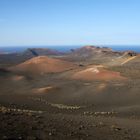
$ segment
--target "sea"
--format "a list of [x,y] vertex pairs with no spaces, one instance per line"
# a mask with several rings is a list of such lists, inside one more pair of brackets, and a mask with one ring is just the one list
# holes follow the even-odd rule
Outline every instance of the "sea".
[[[74,49],[82,47],[82,44],[81,46],[79,45],[80,46],[76,45],[71,45],[73,46],[14,46],[10,47],[6,46],[8,47],[2,47],[1,45],[0,49],[0,53],[8,54],[9,53],[17,53],[22,52],[29,48],[45,48],[54,49],[59,51],[66,52],[71,51],[69,50]],[[100,45],[102,46],[98,45],[101,47],[108,47],[114,49],[112,50],[121,51],[128,51],[128,50],[130,51],[134,51],[140,53],[140,44],[139,46],[137,45],[138,46],[134,45],[108,45],[104,46],[106,45]]]

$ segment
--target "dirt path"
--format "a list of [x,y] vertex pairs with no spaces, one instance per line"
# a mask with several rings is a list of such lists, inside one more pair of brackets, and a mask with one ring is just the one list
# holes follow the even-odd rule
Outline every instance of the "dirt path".
[[120,64],[123,65],[132,60],[136,58],[138,56],[134,56],[130,58],[129,58]]

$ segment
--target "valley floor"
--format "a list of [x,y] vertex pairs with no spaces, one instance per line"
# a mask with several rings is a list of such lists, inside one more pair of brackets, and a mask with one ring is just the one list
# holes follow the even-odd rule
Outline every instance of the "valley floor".
[[138,87],[139,79],[134,82],[130,81],[124,82],[117,81],[103,82],[99,81],[89,82],[61,79],[60,75],[50,74],[50,75],[38,77],[32,77],[16,81],[11,80],[1,77],[0,82],[1,82],[0,89],[0,127],[1,125],[0,134],[0,139],[29,140],[78,140],[123,140],[140,140],[140,122],[139,85]]

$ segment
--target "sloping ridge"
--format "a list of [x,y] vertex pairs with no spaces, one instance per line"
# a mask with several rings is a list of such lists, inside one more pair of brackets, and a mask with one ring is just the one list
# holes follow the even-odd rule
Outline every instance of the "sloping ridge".
[[13,67],[10,67],[9,70],[16,72],[24,72],[28,73],[37,74],[52,73],[61,72],[72,69],[77,66],[73,64],[73,63],[57,59],[46,57],[48,56],[38,56],[26,61],[25,62],[20,64]]
[[105,47],[91,46],[85,46],[81,48],[79,48],[77,49],[72,51],[70,54],[71,55],[77,57],[83,57],[84,55],[85,58],[88,57],[86,58],[93,57],[93,55],[106,55],[104,54],[110,55],[108,54],[113,53],[113,50],[110,48]]
[[29,48],[25,51],[24,51],[22,55],[26,55],[35,56],[43,56],[48,55],[46,56],[53,55],[63,55],[63,53],[53,49],[43,48]]
[[72,76],[73,79],[82,80],[92,81],[93,80],[106,80],[104,81],[108,80],[106,81],[111,80],[122,80],[126,79],[125,77],[121,76],[119,72],[116,72],[108,70],[103,67],[93,66],[90,67],[85,69],[84,69],[74,73]]
[[119,57],[123,55],[123,52],[114,51],[110,48],[106,47],[90,46],[84,46],[84,47],[73,50],[69,54],[64,57],[65,60],[73,61],[78,62],[84,62],[85,64],[85,61],[91,63],[95,62],[99,64],[104,64],[102,63],[111,61],[111,59]]

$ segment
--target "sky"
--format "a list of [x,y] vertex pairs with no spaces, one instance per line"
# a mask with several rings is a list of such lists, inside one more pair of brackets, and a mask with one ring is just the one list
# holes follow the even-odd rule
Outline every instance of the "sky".
[[20,46],[49,45],[111,45],[140,45],[140,0],[0,0],[0,46]]

